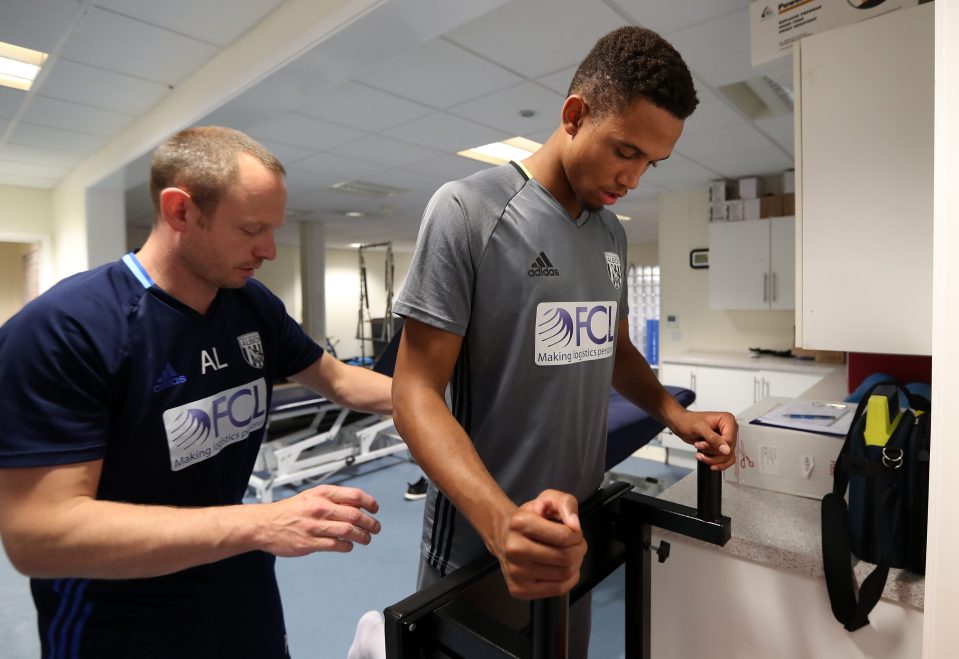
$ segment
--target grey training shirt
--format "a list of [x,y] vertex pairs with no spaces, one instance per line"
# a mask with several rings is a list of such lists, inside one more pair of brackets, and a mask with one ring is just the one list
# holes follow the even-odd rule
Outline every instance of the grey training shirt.
[[[574,219],[542,185],[528,177],[523,168],[511,162],[445,185],[436,192],[425,211],[409,275],[394,307],[395,313],[465,337],[448,391],[453,414],[469,435],[489,472],[512,500],[521,505],[549,487],[572,493],[581,501],[600,485],[604,466],[608,398],[612,376],[618,320],[627,316],[623,268],[626,256],[626,233],[611,211],[585,212]],[[485,553],[479,536],[445,496],[431,485],[426,502],[422,543],[425,559],[443,574]]]

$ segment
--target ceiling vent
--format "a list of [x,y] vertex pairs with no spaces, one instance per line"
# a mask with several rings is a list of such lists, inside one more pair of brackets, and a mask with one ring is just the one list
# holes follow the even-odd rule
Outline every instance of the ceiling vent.
[[787,115],[793,113],[794,103],[793,94],[791,90],[766,75],[752,79],[716,88],[722,96],[750,119],[754,120]]
[[384,198],[408,191],[404,189],[395,187],[362,181],[354,180],[355,181],[342,182],[334,184],[331,189],[360,196],[376,198]]

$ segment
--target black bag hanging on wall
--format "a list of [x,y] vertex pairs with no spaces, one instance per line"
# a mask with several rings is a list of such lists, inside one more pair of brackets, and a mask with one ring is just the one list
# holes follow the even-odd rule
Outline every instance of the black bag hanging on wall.
[[[869,624],[868,615],[881,597],[890,567],[907,569],[918,574],[924,574],[925,564],[929,470],[930,428],[930,403],[925,398],[913,394],[895,383],[878,383],[860,401],[835,468],[833,491],[822,499],[822,547],[825,577],[833,615],[850,632]],[[868,401],[875,396],[885,396],[890,419],[899,419],[884,445],[866,439]],[[862,581],[857,598],[850,552],[862,560],[876,564],[875,569]],[[911,406],[899,415],[900,392]],[[849,492],[848,508],[844,496],[848,485]]]

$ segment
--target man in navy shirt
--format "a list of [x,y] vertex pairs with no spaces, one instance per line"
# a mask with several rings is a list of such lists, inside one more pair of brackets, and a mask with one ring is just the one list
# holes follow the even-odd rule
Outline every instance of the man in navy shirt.
[[300,556],[319,551],[349,552],[355,543],[368,544],[379,529],[376,500],[359,489],[322,485],[272,504],[240,505],[263,434],[274,380],[288,377],[347,407],[377,413],[391,413],[389,378],[339,362],[325,354],[287,314],[281,301],[252,277],[264,260],[275,258],[274,232],[284,223],[286,195],[283,167],[273,155],[241,132],[209,126],[182,131],[157,148],[151,168],[151,193],[157,214],[152,232],[142,249],[118,261],[65,279],[26,307],[0,329],[0,416],[6,423],[0,441],[0,534],[13,565],[31,578],[44,657],[288,657],[285,629],[273,568],[275,556]]

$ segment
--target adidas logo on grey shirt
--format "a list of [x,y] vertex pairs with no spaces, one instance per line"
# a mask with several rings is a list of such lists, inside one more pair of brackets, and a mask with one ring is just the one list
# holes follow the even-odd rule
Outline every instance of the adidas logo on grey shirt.
[[536,277],[540,276],[549,277],[556,277],[560,276],[560,271],[550,262],[545,253],[541,251],[536,259],[531,265],[527,275],[530,277]]

